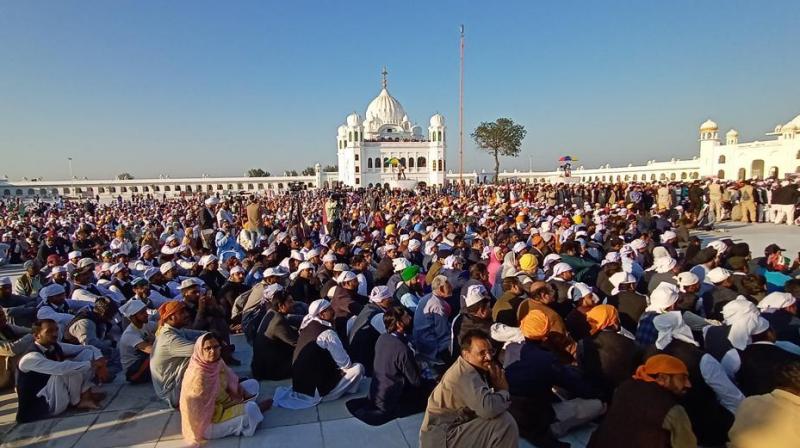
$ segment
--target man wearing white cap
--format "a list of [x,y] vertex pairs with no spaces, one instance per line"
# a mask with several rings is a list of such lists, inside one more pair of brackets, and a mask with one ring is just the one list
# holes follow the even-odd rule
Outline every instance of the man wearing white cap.
[[480,330],[490,335],[492,320],[490,302],[490,295],[484,286],[480,285],[472,285],[467,288],[465,296],[465,303],[466,307],[453,320],[451,327],[451,345],[450,352],[452,357],[457,357],[461,350],[458,343],[464,335],[471,330]]
[[156,323],[149,320],[148,307],[140,300],[133,298],[120,307],[120,311],[130,322],[123,332],[119,342],[120,357],[126,380],[134,384],[147,382],[151,381],[150,368],[150,356],[155,338]]
[[12,282],[8,276],[0,277],[0,306],[6,311],[6,316],[12,324],[20,326],[29,327],[36,318],[36,309],[37,303],[36,299],[19,295],[13,293]]
[[201,272],[198,276],[212,292],[216,296],[218,295],[220,290],[226,279],[219,271],[219,261],[217,257],[213,255],[204,255],[199,262],[200,266],[203,268]]
[[309,303],[319,297],[320,292],[319,287],[316,283],[315,268],[311,262],[304,261],[299,264],[294,279],[290,283],[288,290],[293,298],[302,302]]
[[299,337],[294,351],[292,371],[292,388],[279,387],[274,394],[274,402],[276,406],[292,409],[302,409],[312,407],[322,401],[330,401],[338,399],[344,394],[357,392],[360,381],[364,375],[364,368],[361,364],[353,363],[337,333],[333,328],[334,313],[331,303],[324,299],[318,299],[311,303],[308,314],[304,317],[300,327]]
[[704,312],[707,317],[719,320],[723,306],[737,297],[738,293],[733,289],[734,285],[734,278],[729,270],[720,267],[716,267],[708,272],[705,279],[714,286],[702,296]]
[[78,263],[81,258],[81,251],[73,251],[69,252],[67,256],[69,260],[64,266],[70,274],[77,268]]
[[72,320],[75,317],[66,301],[66,296],[64,288],[57,284],[52,284],[45,287],[40,290],[39,294],[42,300],[37,310],[36,319],[40,320],[47,319],[54,320],[58,324],[62,334],[66,327]]
[[651,267],[646,270],[650,272],[649,279],[647,283],[648,291],[651,292],[660,284],[664,282],[668,283],[675,284],[674,276],[680,272],[680,268],[676,260],[668,255],[661,257],[655,258]]
[[337,286],[332,289],[333,293],[330,302],[335,315],[334,324],[336,330],[342,340],[347,340],[347,323],[350,318],[359,314],[368,301],[366,297],[361,296],[357,294],[358,282],[356,274],[351,271],[343,271],[337,278]]
[[776,335],[765,318],[760,317],[756,326],[752,330],[750,335],[751,341],[743,352],[733,351],[726,353],[724,360],[727,368],[734,373],[743,394],[747,396],[768,394],[775,389],[776,374],[788,364],[800,362],[800,355],[789,352],[775,345]]
[[392,306],[392,295],[387,286],[375,286],[370,294],[368,302],[356,317],[354,322],[348,332],[349,352],[353,361],[360,363],[365,367],[366,375],[372,377],[373,363],[375,356],[375,344],[379,336],[385,332],[383,325],[383,313]]
[[638,325],[639,320],[647,307],[648,300],[646,296],[639,294],[636,290],[637,281],[635,277],[627,272],[622,271],[614,274],[609,277],[609,281],[613,287],[611,294],[607,299],[607,303],[616,307],[619,312],[620,323],[623,328],[631,333],[635,333]]
[[709,326],[704,331],[704,349],[722,363],[729,377],[733,378],[736,371],[739,357],[738,351],[743,351],[751,341],[751,336],[755,328],[762,326],[760,313],[757,307],[743,296],[739,296],[722,307],[723,326]]
[[560,262],[553,266],[553,270],[552,274],[546,281],[556,293],[556,303],[553,304],[554,309],[564,318],[571,311],[572,307],[571,299],[568,292],[573,283],[574,272],[572,267],[568,263]]
[[394,270],[393,261],[398,256],[397,247],[393,244],[388,244],[383,247],[383,252],[384,254],[377,266],[374,278],[376,285],[386,285]]
[[640,317],[636,331],[636,341],[640,346],[645,347],[657,342],[658,332],[653,323],[656,316],[677,309],[677,303],[680,297],[678,287],[667,283],[663,283],[656,288],[650,296],[650,303]]
[[335,254],[329,251],[321,258],[322,265],[317,271],[316,276],[320,285],[325,285],[333,276],[333,270],[334,266],[337,262],[337,258]]
[[214,242],[214,229],[216,224],[214,207],[218,205],[220,200],[213,196],[208,198],[204,202],[205,206],[200,211],[198,218],[199,225],[201,230],[200,234],[203,245],[204,248],[213,252],[215,251]]
[[758,307],[761,311],[763,317],[769,321],[771,327],[774,331],[778,340],[791,342],[800,346],[800,320],[797,316],[797,304],[796,299],[790,292],[780,292],[776,291],[767,295],[758,303]]
[[241,295],[249,290],[245,282],[246,273],[243,267],[237,265],[230,269],[228,280],[221,287],[218,297],[220,304],[225,310],[225,316],[231,316],[235,301]]

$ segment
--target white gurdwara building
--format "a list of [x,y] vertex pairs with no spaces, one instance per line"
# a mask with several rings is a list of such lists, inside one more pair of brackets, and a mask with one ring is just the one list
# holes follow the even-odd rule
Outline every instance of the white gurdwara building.
[[445,183],[446,157],[446,130],[443,115],[436,113],[430,119],[426,134],[421,126],[412,123],[401,104],[388,92],[387,72],[384,67],[381,92],[369,104],[363,119],[358,113],[354,112],[347,117],[345,123],[338,128],[337,138],[338,178],[339,183],[353,187],[394,186],[403,181],[414,184],[439,185]]

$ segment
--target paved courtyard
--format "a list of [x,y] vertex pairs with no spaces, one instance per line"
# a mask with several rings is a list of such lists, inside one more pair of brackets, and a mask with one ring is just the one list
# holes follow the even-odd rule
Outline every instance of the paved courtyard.
[[[123,447],[185,447],[180,434],[180,415],[156,399],[151,385],[128,385],[118,376],[117,382],[102,387],[107,394],[101,409],[90,412],[69,412],[61,417],[29,424],[15,425],[14,420],[17,404],[16,395],[11,390],[0,394],[0,436],[3,447],[86,447],[90,448]],[[350,416],[344,402],[352,396],[304,410],[290,410],[274,408],[265,414],[265,418],[255,435],[249,438],[232,438],[211,442],[207,446],[231,448],[307,446],[328,448],[379,446],[383,448],[402,448],[418,446],[418,433],[422,418],[421,414],[393,421],[380,427],[371,427]],[[759,256],[766,245],[775,241],[787,249],[787,255],[796,254],[800,248],[800,228],[767,224],[751,225],[725,223],[716,231],[699,233],[706,240],[731,237],[734,241],[747,241],[755,256]],[[237,357],[243,361],[243,365],[235,369],[240,376],[248,376],[251,349],[239,335],[234,341],[237,347]],[[593,428],[591,425],[575,431],[563,439],[576,447],[585,446]],[[263,381],[261,385],[261,397],[271,397],[276,387],[290,383]],[[18,267],[0,269],[0,275],[18,275],[20,271]],[[369,383],[365,380],[361,385],[358,397],[366,394]],[[532,446],[522,441],[521,446]]]

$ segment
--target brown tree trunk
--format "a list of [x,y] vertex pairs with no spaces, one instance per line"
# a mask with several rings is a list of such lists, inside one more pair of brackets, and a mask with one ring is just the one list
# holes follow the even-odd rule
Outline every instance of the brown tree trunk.
[[495,149],[497,150],[494,150],[495,170],[495,176],[494,183],[497,184],[499,183],[499,150]]

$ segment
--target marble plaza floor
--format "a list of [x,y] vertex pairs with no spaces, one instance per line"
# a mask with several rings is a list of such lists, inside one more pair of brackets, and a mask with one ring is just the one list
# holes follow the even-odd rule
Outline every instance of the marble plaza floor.
[[[125,384],[118,375],[118,380],[101,388],[107,395],[101,409],[89,412],[70,411],[59,417],[38,422],[15,425],[14,420],[17,404],[16,394],[12,391],[4,391],[0,396],[0,437],[3,447],[103,448],[120,447],[153,448],[174,448],[187,446],[180,434],[180,414],[157,399],[150,384],[138,385]],[[253,437],[229,438],[211,442],[206,446],[226,448],[283,447],[323,447],[327,448],[362,447],[401,448],[416,447],[423,413],[390,422],[380,427],[369,426],[352,417],[346,409],[345,402],[350,398],[366,395],[369,385],[369,379],[361,382],[359,393],[305,410],[292,410],[274,408],[265,413],[265,418]],[[242,336],[236,336],[237,356],[244,364],[235,369],[240,376],[249,376],[249,363],[252,353]],[[573,432],[563,439],[576,447],[585,447],[593,427],[588,426]],[[287,381],[262,381],[260,397],[271,397],[276,387],[291,384]],[[533,446],[521,440],[522,447]]]

